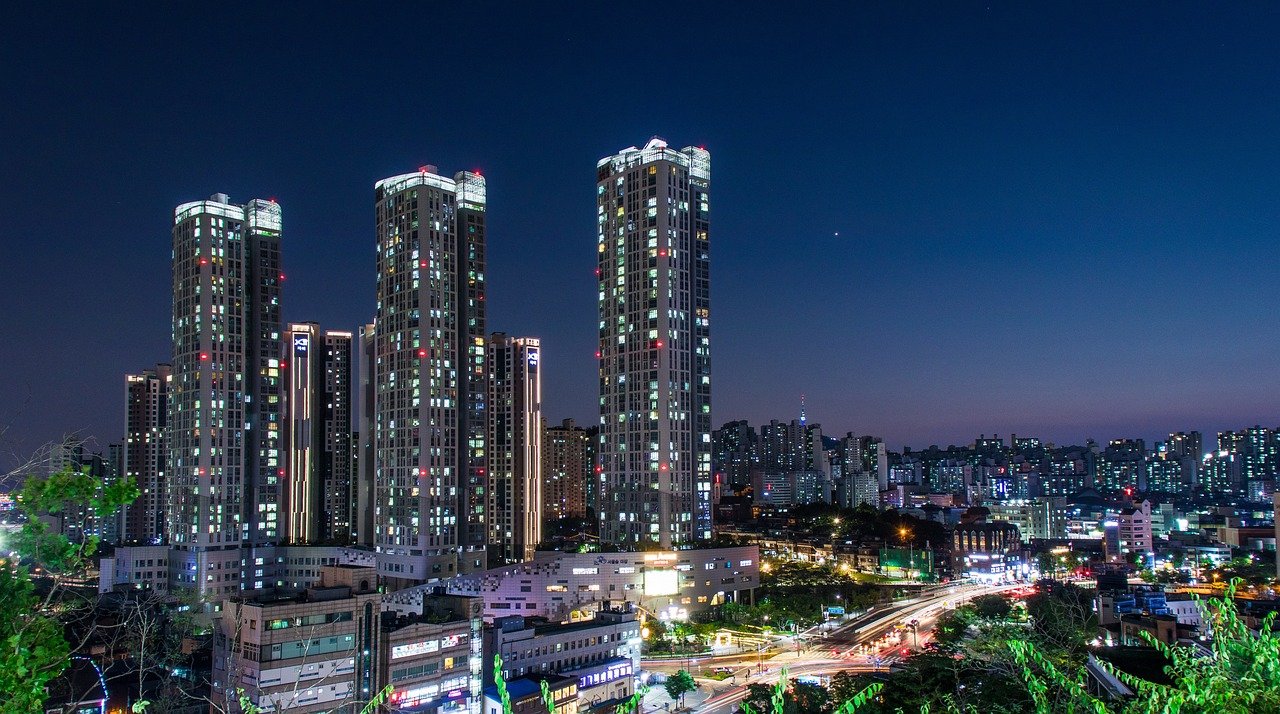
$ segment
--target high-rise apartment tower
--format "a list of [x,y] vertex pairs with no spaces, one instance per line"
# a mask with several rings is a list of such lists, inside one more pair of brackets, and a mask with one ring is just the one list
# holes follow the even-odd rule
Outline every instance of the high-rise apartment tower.
[[485,181],[478,173],[460,172],[450,179],[439,175],[428,165],[417,172],[384,179],[375,185],[377,252],[377,301],[373,363],[374,396],[375,544],[379,572],[393,588],[444,578],[485,567],[485,357]]
[[158,544],[167,538],[165,522],[167,496],[165,478],[167,456],[166,437],[169,383],[171,375],[170,364],[159,364],[153,369],[145,370],[140,374],[126,375],[126,431],[121,458],[121,473],[134,480],[139,491],[138,499],[122,510],[121,538],[123,542],[138,544]]
[[488,344],[488,418],[487,459],[489,543],[493,561],[490,566],[531,560],[542,535],[542,503],[541,350],[538,338],[508,336],[503,333],[493,333]]
[[584,518],[587,514],[587,487],[595,477],[592,460],[593,452],[592,435],[589,430],[576,425],[573,419],[565,419],[559,426],[545,426],[543,437],[543,518],[547,521],[569,518]]
[[283,490],[286,497],[282,510],[288,523],[287,538],[292,543],[312,543],[347,544],[351,532],[352,430],[351,408],[352,364],[352,333],[344,331],[322,331],[317,323],[292,323],[288,329],[288,339],[282,361],[287,364],[287,392],[285,416],[285,432],[288,461]]
[[597,182],[600,427],[599,453],[601,468],[600,540],[635,547],[642,543],[673,547],[711,538],[711,458],[709,216],[710,153],[700,148],[673,149],[656,137],[641,148],[632,147],[598,161]]
[[281,208],[273,201],[254,199],[243,205],[232,204],[224,193],[176,207],[173,231],[173,354],[169,401],[168,532],[173,551],[170,586],[196,588],[202,593],[222,594],[263,587],[255,572],[253,552],[241,554],[241,548],[275,543],[280,537],[280,480],[285,464],[280,434],[283,387],[281,303]]

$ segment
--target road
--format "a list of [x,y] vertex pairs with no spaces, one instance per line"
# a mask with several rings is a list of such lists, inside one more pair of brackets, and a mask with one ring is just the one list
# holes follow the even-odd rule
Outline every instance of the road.
[[[803,676],[828,676],[839,671],[872,671],[886,668],[908,655],[910,651],[924,646],[937,619],[946,610],[975,597],[1025,587],[1021,585],[990,586],[965,584],[941,589],[887,605],[829,628],[818,626],[779,641],[780,651],[682,659],[646,660],[642,662],[643,671],[668,673],[687,668],[698,677],[699,690],[687,695],[685,703],[693,714],[734,714],[747,694],[746,684],[775,684],[783,668],[791,679]],[[643,710],[647,714],[671,711],[676,705],[660,686],[654,686],[646,697]],[[734,677],[722,682],[698,676],[722,667],[732,668]],[[914,620],[917,624],[916,632],[901,626]]]

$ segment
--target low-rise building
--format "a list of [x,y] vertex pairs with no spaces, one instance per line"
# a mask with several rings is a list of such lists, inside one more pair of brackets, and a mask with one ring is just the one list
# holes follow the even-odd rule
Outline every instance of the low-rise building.
[[254,591],[224,601],[220,615],[214,619],[214,652],[211,688],[212,701],[225,712],[240,712],[240,692],[264,712],[329,712],[367,701],[378,692],[375,687],[381,597],[377,590],[376,569],[355,566],[327,566],[321,569],[320,583],[300,593],[278,594],[274,591]]
[[[542,683],[546,682],[553,701],[554,711],[550,714],[579,714],[579,695],[576,682],[572,678],[555,675],[539,675],[522,677],[507,682],[506,686],[511,707],[511,714],[549,714],[542,697]],[[499,691],[495,685],[490,685],[484,688],[484,714],[503,714],[504,710]]]
[[[484,598],[486,622],[507,615],[541,616],[555,622],[588,619],[604,602],[631,601],[662,619],[687,619],[691,614],[729,601],[751,603],[753,590],[759,585],[759,549],[755,546],[647,552],[577,553],[538,550],[533,560],[457,577],[442,583],[450,593]],[[387,594],[383,600],[386,607],[408,613],[420,610],[423,596],[435,586],[424,585]]]
[[995,581],[1013,578],[1023,561],[1021,557],[1021,537],[1017,527],[1006,521],[961,523],[952,531],[952,543],[953,573],[960,576]]
[[442,714],[480,714],[484,663],[481,632],[483,605],[479,599],[436,592],[425,597],[422,614],[406,616],[393,611],[384,613],[381,625],[377,686],[379,690],[389,684],[394,687],[389,702],[394,711],[435,712]]
[[[318,582],[322,568],[329,565],[374,565],[375,557],[372,551],[340,546],[283,545],[258,547],[253,552],[253,563],[247,560],[250,551],[245,550],[238,569],[246,575],[245,580],[256,585],[258,589],[294,588],[304,589]],[[110,556],[100,559],[99,592],[104,593],[122,589],[144,589],[167,592],[171,580],[176,581],[174,569],[186,561],[172,557],[173,550],[166,545],[118,546]],[[209,578],[225,576],[224,571],[204,574]]]
[[[634,603],[607,603],[591,620],[561,624],[549,624],[538,619],[513,616],[498,618],[485,631],[485,661],[492,661],[495,655],[502,658],[504,678],[511,679],[527,675],[558,674],[575,679],[577,690],[591,706],[623,700],[635,691],[634,679],[639,670],[640,644],[640,624]],[[486,668],[486,682],[492,682],[492,672]]]

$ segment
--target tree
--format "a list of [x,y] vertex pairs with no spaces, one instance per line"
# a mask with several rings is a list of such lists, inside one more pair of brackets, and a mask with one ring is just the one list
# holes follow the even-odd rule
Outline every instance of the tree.
[[663,685],[666,692],[673,700],[679,697],[681,706],[684,707],[684,695],[697,689],[698,685],[690,673],[682,669],[666,679]]
[[[869,703],[882,691],[883,685],[879,683],[872,683],[860,689],[842,690],[837,697],[834,689],[830,692],[816,685],[789,681],[787,673],[784,668],[776,685],[752,684],[748,686],[748,693],[740,708],[741,714],[853,714]],[[839,673],[847,675],[841,679],[842,683],[852,682],[848,673]],[[832,707],[835,701],[841,702]]]
[[1240,580],[1229,583],[1222,597],[1200,602],[1201,615],[1214,635],[1207,655],[1195,646],[1165,644],[1144,632],[1144,639],[1172,663],[1164,669],[1171,682],[1164,684],[1148,681],[1111,668],[1111,672],[1137,693],[1133,699],[1121,702],[1104,701],[1092,696],[1084,685],[1084,668],[1064,668],[1055,663],[1047,652],[1031,641],[1011,641],[1007,643],[1022,669],[1022,677],[1038,712],[1092,711],[1098,714],[1152,714],[1168,712],[1202,712],[1218,714],[1239,714],[1280,711],[1280,636],[1275,632],[1276,612],[1268,614],[1256,631],[1250,629],[1239,614],[1233,599]]
[[828,691],[817,684],[806,682],[795,681],[791,686],[789,694],[794,701],[798,712],[808,714],[828,711],[831,703],[831,697]]
[[[75,648],[64,635],[64,619],[87,606],[87,601],[77,601],[67,581],[85,577],[98,544],[97,535],[85,535],[91,522],[109,517],[136,498],[139,492],[130,478],[107,484],[78,467],[70,467],[48,476],[28,476],[16,499],[16,509],[25,521],[11,546],[18,556],[16,562],[0,562],[0,608],[6,615],[0,619],[0,714],[42,711],[47,685],[64,671]],[[74,542],[62,533],[53,531],[47,521],[50,516],[62,521],[66,531],[81,534]],[[32,575],[33,568],[41,571],[39,596]]]
[[974,599],[973,604],[978,616],[988,619],[1006,619],[1012,611],[1012,606],[1006,598],[998,595],[984,595]]

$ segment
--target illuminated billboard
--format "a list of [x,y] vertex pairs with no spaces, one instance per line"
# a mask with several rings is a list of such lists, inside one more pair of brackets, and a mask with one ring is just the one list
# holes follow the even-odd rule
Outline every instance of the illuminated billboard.
[[644,574],[644,596],[676,595],[679,591],[679,577],[678,572],[672,569],[658,569],[647,567]]

